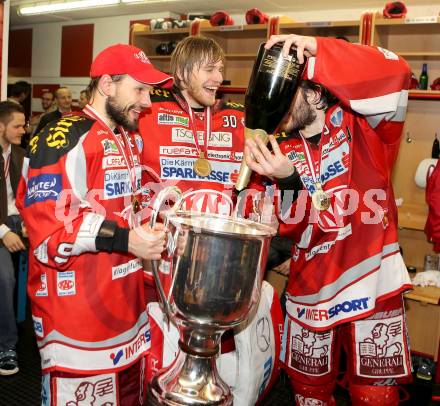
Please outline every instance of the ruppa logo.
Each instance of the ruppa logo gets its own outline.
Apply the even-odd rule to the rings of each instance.
[[[50,128],[48,136],[46,138],[46,143],[48,147],[58,149],[67,147],[69,145],[69,141],[67,136],[70,128],[75,122],[83,120],[83,117],[67,117],[63,118],[56,123],[55,126]]]

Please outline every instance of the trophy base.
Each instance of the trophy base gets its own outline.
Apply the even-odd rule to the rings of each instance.
[[[228,386],[220,377],[218,373],[215,361],[215,356],[205,357],[190,355],[181,350],[174,363],[168,368],[154,377],[149,386],[147,398],[147,405],[152,406],[158,406],[162,405],[173,406],[229,406],[233,404],[233,398],[230,390]]]

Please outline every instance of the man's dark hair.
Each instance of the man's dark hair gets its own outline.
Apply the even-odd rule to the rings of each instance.
[[[30,94],[31,90],[31,86],[28,82],[24,81],[18,81],[11,86],[11,97],[19,97],[23,92],[26,96],[26,97]]]
[[[12,118],[12,114],[15,112],[24,114],[24,110],[22,106],[16,103],[9,101],[2,101],[4,102],[0,102],[0,122],[1,122],[5,125],[6,125],[10,122]]]
[[[310,90],[316,93],[320,93],[320,97],[316,105],[317,109],[326,111],[326,110],[334,105],[338,102],[338,98],[331,93],[328,89],[323,86],[309,80],[304,80],[300,82],[300,87],[303,92],[303,96],[306,97],[306,92]]]

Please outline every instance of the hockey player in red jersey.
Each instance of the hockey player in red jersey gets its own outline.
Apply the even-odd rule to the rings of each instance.
[[[150,345],[150,334],[144,299],[142,259],[159,259],[165,243],[165,234],[162,225],[153,230],[146,226],[129,227],[140,202],[140,174],[139,155],[136,144],[126,132],[136,130],[140,111],[150,106],[149,92],[154,85],[172,83],[171,77],[155,69],[142,50],[132,46],[117,44],[102,51],[92,63],[90,89],[91,100],[81,115],[62,118],[48,126],[31,140],[28,160],[16,200],[28,231],[30,246],[30,257],[28,293],[32,303],[32,315],[43,369],[42,401],[44,405],[64,405],[73,403],[86,392],[99,404],[132,405],[143,404],[143,377],[146,354]]]
[[[151,186],[151,196],[154,197],[154,188],[175,185],[185,194],[184,209],[230,215],[233,209],[232,190],[239,172],[244,146],[244,122],[243,104],[216,100],[216,94],[223,80],[224,54],[219,44],[210,38],[190,36],[179,42],[171,57],[171,72],[175,80],[175,86],[171,89],[154,89],[151,93],[152,106],[140,119],[139,129],[143,142],[141,160],[145,176],[143,184]],[[267,310],[262,317],[270,324],[268,346],[264,352],[259,350],[255,340],[255,335],[245,331],[235,336],[235,343],[243,355],[248,353],[255,356],[244,357],[234,357],[230,352],[222,364],[222,369],[227,370],[235,377],[234,397],[238,404],[253,404],[266,392],[278,375],[279,330],[282,325],[282,315],[278,297],[272,287],[265,289],[261,306]],[[151,315],[156,314],[156,319],[151,316],[152,334],[152,345],[149,357],[147,372],[152,375],[167,361],[173,360],[175,354],[170,351],[171,334],[164,324],[157,321],[157,306],[153,302],[149,306]],[[170,285],[170,271],[164,260],[159,270],[165,287]],[[240,367],[227,361],[236,359]],[[152,292],[152,280],[147,291]],[[261,320],[256,317],[253,323],[257,324]],[[265,302],[267,293],[271,300]]]
[[[347,371],[353,405],[394,405],[398,403],[396,383],[410,380],[411,368],[402,295],[411,285],[397,243],[397,212],[391,184],[391,171],[397,154],[406,111],[410,71],[405,61],[392,52],[381,48],[352,44],[338,39],[280,35],[271,37],[266,46],[270,47],[277,42],[284,42],[284,53],[292,46],[297,48],[300,60],[305,56],[309,57],[303,81],[283,124],[292,136],[278,145],[271,136],[272,152],[259,141],[246,141],[245,160],[253,171],[276,179],[280,189],[290,189],[299,178],[302,189],[280,226],[280,230],[294,240],[289,281],[287,289],[287,317],[284,329],[282,359],[291,378],[297,404],[335,405],[332,395],[337,375],[340,351],[344,348],[347,358]]]
[[[184,192],[204,190],[188,196],[186,208],[195,210],[228,213],[228,201],[221,202],[217,191],[226,192],[230,197],[240,166],[244,145],[243,105],[233,102],[216,101],[216,94],[223,80],[224,58],[223,50],[213,39],[199,37],[189,37],[179,42],[171,57],[171,72],[175,79],[175,86],[171,89],[154,89],[151,94],[152,108],[141,117],[139,129],[144,142],[142,153],[142,163],[146,175],[145,182],[160,182],[164,185],[176,185]]]

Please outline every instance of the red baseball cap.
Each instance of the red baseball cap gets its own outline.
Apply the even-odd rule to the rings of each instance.
[[[173,83],[173,77],[156,69],[142,50],[131,45],[121,44],[116,44],[106,48],[98,54],[92,63],[90,73],[91,78],[99,77],[105,74],[112,75],[120,75],[127,74],[139,82],[151,85],[159,85],[162,87],[171,87]]]

